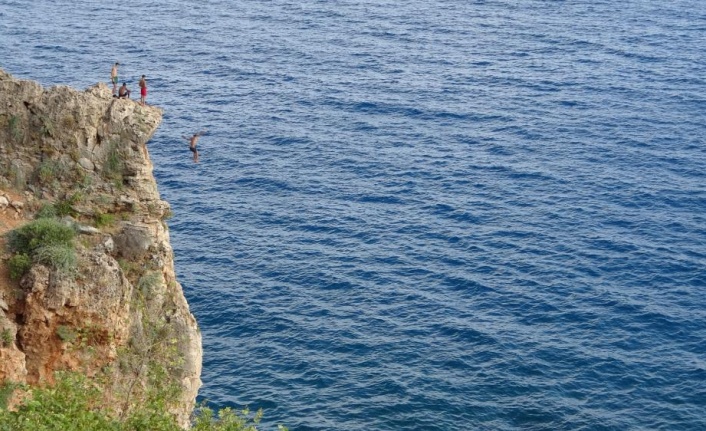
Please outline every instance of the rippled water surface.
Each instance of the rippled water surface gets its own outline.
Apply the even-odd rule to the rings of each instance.
[[[170,224],[178,274],[203,333],[205,353],[202,396],[217,406],[232,404],[265,408],[264,430],[284,422],[293,430],[553,430],[706,429],[706,149],[706,3],[694,0],[592,1],[489,0],[329,1],[134,1],[0,0],[0,66],[18,77],[82,88],[108,79],[111,63],[121,61],[120,75],[136,90],[139,75],[147,74],[150,102],[165,108],[165,121],[149,145],[160,190],[176,212]],[[208,128],[200,142],[202,163],[194,164],[182,135]]]

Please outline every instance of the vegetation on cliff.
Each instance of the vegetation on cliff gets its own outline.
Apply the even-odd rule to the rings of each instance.
[[[46,265],[55,269],[60,273],[65,274],[76,268],[76,255],[73,243],[75,234],[74,230],[58,221],[50,218],[40,218],[12,232],[9,238],[9,247],[15,254],[9,261],[11,278],[19,279],[30,269],[33,262]]]
[[[162,389],[155,391],[136,409],[124,416],[117,415],[113,409],[100,401],[104,399],[100,384],[96,384],[96,379],[89,379],[78,373],[58,372],[56,378],[56,385],[50,386],[27,388],[25,400],[19,407],[12,411],[0,407],[0,431],[182,431],[181,427],[168,411],[169,404],[176,401],[170,391]],[[223,409],[216,413],[203,405],[194,412],[191,431],[257,431],[257,425],[261,417],[261,411],[252,413],[246,409],[238,411],[228,408]],[[279,426],[279,431],[286,431],[287,427]]]

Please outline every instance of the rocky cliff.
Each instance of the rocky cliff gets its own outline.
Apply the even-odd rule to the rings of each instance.
[[[173,258],[166,221],[171,212],[168,203],[160,199],[146,145],[161,122],[162,110],[152,106],[141,107],[136,101],[115,99],[107,86],[101,83],[82,92],[62,86],[45,89],[37,83],[15,79],[0,69],[0,233],[4,233],[0,269],[0,382],[40,383],[52,381],[54,371],[68,368],[97,378],[118,415],[130,410],[153,385],[178,387],[178,402],[170,407],[185,427],[200,386],[201,356],[201,336],[174,273]],[[10,247],[12,231],[39,217],[50,217],[77,232],[74,241],[76,264],[68,270],[43,258],[32,257],[26,268],[18,268],[15,250]]]

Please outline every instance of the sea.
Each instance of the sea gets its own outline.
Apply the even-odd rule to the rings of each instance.
[[[139,95],[138,78],[145,74],[149,89],[147,101],[164,109],[164,121],[148,145],[161,195],[171,203],[174,215],[169,224],[178,277],[203,334],[204,362],[200,400],[216,408],[230,406],[264,410],[260,430],[275,430],[280,423],[295,431],[621,430],[705,430],[706,422],[706,3],[701,0],[162,0],[157,2],[81,0],[0,0],[0,67],[19,78],[82,89],[109,80],[112,63],[120,62],[119,79]],[[194,163],[184,136],[202,131],[199,163]]]

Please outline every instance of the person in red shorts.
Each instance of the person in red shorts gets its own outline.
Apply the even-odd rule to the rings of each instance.
[[[147,94],[147,85],[145,77],[143,74],[139,82],[140,92],[141,95],[140,100],[141,105],[143,106],[145,105],[145,101]]]

